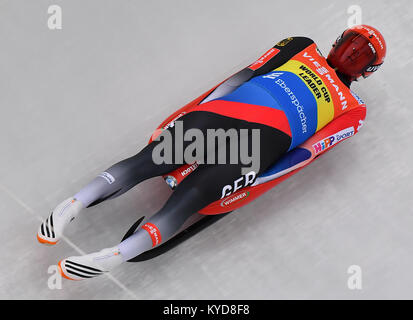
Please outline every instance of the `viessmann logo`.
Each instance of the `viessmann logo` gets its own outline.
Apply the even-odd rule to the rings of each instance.
[[[220,205],[222,206],[220,207],[225,207],[231,205],[236,202],[240,201],[248,197],[250,193],[247,191],[245,191],[241,193],[231,197],[222,201]]]
[[[325,139],[321,140],[314,144],[312,146],[314,150],[315,154],[316,154],[328,148],[329,148],[342,140],[350,137],[354,135],[354,127],[349,127],[328,137]]]

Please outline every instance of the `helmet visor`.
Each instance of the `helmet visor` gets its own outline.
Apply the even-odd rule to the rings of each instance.
[[[334,64],[340,72],[351,76],[358,77],[364,73],[368,67],[372,65],[376,59],[376,51],[368,39],[357,32],[350,31],[344,33],[337,41],[331,53],[334,61]]]

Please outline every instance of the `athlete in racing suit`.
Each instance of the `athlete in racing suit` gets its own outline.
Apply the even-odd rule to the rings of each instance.
[[[114,247],[87,255],[67,258],[58,263],[64,277],[77,280],[94,277],[110,270],[114,267],[164,242],[174,235],[189,217],[215,201],[229,196],[237,190],[284,175],[311,162],[313,159],[338,143],[356,134],[362,125],[366,114],[365,104],[349,88],[351,81],[355,79],[331,66],[311,39],[303,37],[290,37],[279,42],[256,61],[216,87],[195,104],[160,135],[136,155],[112,166],[97,177],[72,197],[62,202],[40,226],[37,237],[41,243],[56,244],[62,234],[64,227],[77,216],[82,209],[120,195],[139,183],[152,177],[165,175],[181,168],[184,163],[177,161],[178,155],[174,153],[171,163],[156,164],[153,160],[153,152],[167,132],[171,135],[174,151],[177,125],[172,125],[180,121],[183,132],[196,128],[206,137],[208,129],[240,130],[245,128],[249,133],[247,138],[250,148],[252,141],[251,131],[259,129],[259,154],[255,155],[259,165],[243,176],[243,163],[227,163],[215,164],[208,162],[207,155],[211,150],[207,148],[197,160],[198,167],[181,181],[163,207],[132,235]],[[215,148],[230,154],[230,145],[226,140]],[[183,141],[184,150],[192,141]]]

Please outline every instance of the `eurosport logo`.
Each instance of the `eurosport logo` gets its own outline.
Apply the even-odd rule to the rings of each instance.
[[[233,196],[228,199],[223,200],[220,204],[222,208],[223,207],[226,207],[233,204],[234,203],[243,200],[248,197],[250,193],[247,191],[245,191],[241,193]]]
[[[321,140],[314,144],[312,146],[314,150],[315,154],[317,154],[322,151],[329,148],[337,143],[354,135],[354,127],[349,127],[328,137],[325,139]]]

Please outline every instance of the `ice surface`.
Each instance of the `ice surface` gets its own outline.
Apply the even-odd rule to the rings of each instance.
[[[68,241],[51,248],[39,245],[35,239],[40,217],[46,217],[54,206],[74,193],[97,174],[113,163],[135,153],[144,146],[153,129],[170,113],[257,58],[277,41],[287,36],[304,35],[313,38],[326,55],[333,40],[346,28],[348,17],[347,9],[354,1],[180,1],[121,1],[79,0],[53,1],[63,8],[63,30],[52,31],[47,28],[47,8],[51,1],[1,1],[0,6],[0,105],[1,115],[0,138],[0,237],[1,243],[0,298],[65,299],[201,299],[380,298],[413,298],[413,267],[412,162],[413,108],[411,104],[413,56],[413,1],[361,1],[363,22],[380,28],[387,41],[388,55],[383,68],[369,79],[354,85],[353,89],[367,102],[368,114],[364,129],[355,137],[342,144],[301,172],[249,205],[235,212],[163,256],[142,263],[126,264],[113,272],[113,278],[103,277],[84,282],[63,282],[62,290],[49,290],[47,283],[49,266],[79,250],[89,252],[116,244],[134,221],[159,209],[171,192],[160,179],[147,181],[121,197],[88,210],[67,233]],[[348,290],[349,265],[359,265],[363,272],[363,290]]]

